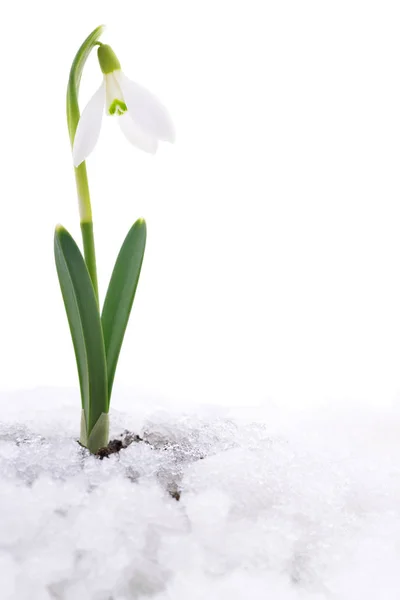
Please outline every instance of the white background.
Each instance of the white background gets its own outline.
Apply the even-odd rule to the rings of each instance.
[[[178,132],[175,146],[163,145],[154,158],[129,147],[112,118],[105,119],[98,147],[87,163],[92,196],[101,296],[105,291],[120,244],[133,221],[144,215],[148,225],[148,244],[140,283],[115,382],[186,402],[252,405],[261,403],[294,404],[358,402],[388,405],[397,400],[400,387],[400,84],[399,3],[386,1],[186,0],[37,2],[9,2],[2,8],[0,124],[1,137],[0,218],[0,389],[39,386],[77,386],[76,366],[54,264],[52,243],[55,223],[61,222],[79,241],[79,225],[75,187],[65,115],[65,91],[71,61],[84,38],[101,22],[108,26],[102,40],[113,46],[127,75],[156,93],[170,110]],[[82,106],[102,81],[94,52],[87,64],[80,94]]]

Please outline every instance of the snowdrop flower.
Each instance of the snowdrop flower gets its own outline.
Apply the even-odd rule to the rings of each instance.
[[[174,128],[170,117],[167,111],[157,98],[144,88],[132,81],[123,74],[119,61],[110,46],[99,43],[98,58],[104,77],[103,82],[86,106],[80,118],[73,143],[73,158],[74,166],[78,167],[89,155],[95,147],[99,137],[104,109],[107,115],[115,117],[124,135],[133,145],[149,153],[155,153],[157,149],[159,140],[174,142]]]

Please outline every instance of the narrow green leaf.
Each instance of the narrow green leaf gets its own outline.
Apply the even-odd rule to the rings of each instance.
[[[101,317],[107,362],[108,396],[110,400],[116,367],[123,340],[139,279],[146,243],[146,222],[142,219],[138,219],[128,233],[122,246],[115,264],[105,300]]]
[[[82,407],[84,411],[88,438],[101,415],[108,412],[107,373],[103,335],[98,307],[92,284],[84,260],[78,247],[69,233],[63,227],[57,226],[55,233],[54,246],[57,271],[70,328],[76,359],[79,377],[82,402]]]
[[[98,39],[104,31],[104,26],[102,25],[98,27],[88,36],[79,49],[72,64],[69,77],[67,92],[67,119],[70,138],[72,146],[77,126],[79,121],[80,115],[78,100],[79,88],[83,69],[87,59],[92,49],[96,46]]]

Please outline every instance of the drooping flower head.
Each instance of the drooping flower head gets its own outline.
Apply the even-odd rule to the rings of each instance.
[[[73,144],[73,161],[76,168],[90,155],[99,139],[103,113],[116,118],[124,135],[133,145],[149,153],[156,153],[159,141],[173,142],[175,137],[173,123],[167,111],[157,98],[147,90],[126,77],[122,71],[119,60],[109,45],[99,43],[98,58],[103,75],[103,82],[88,103],[80,117]]]

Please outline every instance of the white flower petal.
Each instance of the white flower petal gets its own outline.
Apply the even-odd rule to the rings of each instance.
[[[93,150],[98,140],[100,132],[103,113],[105,102],[105,87],[104,82],[90,100],[84,110],[80,118],[74,139],[73,150],[73,162],[75,167],[78,167],[89,155]]]
[[[128,141],[140,149],[153,154],[157,151],[158,143],[157,139],[144,132],[134,121],[127,112],[122,115],[117,117],[121,129]]]
[[[121,71],[115,73],[121,87],[125,102],[132,117],[145,132],[161,140],[172,142],[175,140],[175,135],[174,126],[167,110],[156,97],[147,90],[129,79]]]

